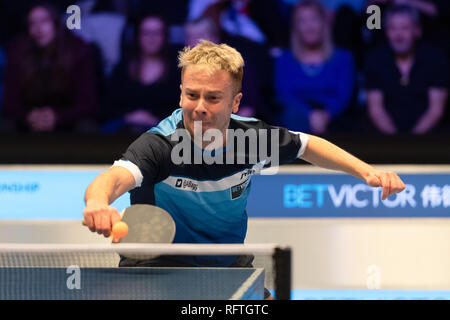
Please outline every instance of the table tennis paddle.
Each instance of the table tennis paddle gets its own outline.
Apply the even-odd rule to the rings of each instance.
[[[176,229],[174,221],[169,213],[163,209],[153,205],[137,204],[127,208],[121,213],[122,219],[128,226],[129,230],[128,234],[119,240],[119,243],[172,243],[175,236]],[[123,254],[123,256],[134,259],[145,260],[157,257],[157,255],[151,255],[129,254]]]
[[[124,209],[121,213],[121,221],[125,222],[128,226],[128,233],[117,242],[119,243],[172,243],[175,236],[176,229],[174,221],[169,213],[163,209],[156,206],[144,204],[136,204]],[[120,253],[122,256],[133,259],[146,260],[155,258],[159,255]],[[114,239],[111,235],[111,241]]]

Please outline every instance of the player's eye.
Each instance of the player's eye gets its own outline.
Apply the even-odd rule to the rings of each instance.
[[[219,97],[215,96],[212,96],[207,99],[213,102],[215,102],[219,100]]]

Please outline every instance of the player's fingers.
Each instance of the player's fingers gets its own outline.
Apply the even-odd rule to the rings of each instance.
[[[101,219],[102,223],[102,230],[101,228],[102,233],[101,234],[105,237],[109,237],[111,233],[111,220],[109,214],[103,214]]]
[[[396,173],[392,172],[391,174],[392,182],[391,184],[392,188],[392,193],[398,193],[403,191],[404,189],[405,191],[405,186],[403,182],[400,178]]]
[[[94,222],[96,227],[96,231],[99,235],[103,234],[104,231],[106,227],[105,226],[104,219],[104,215],[102,214],[95,214],[94,217]]]
[[[369,186],[374,187],[380,187],[382,184],[380,178],[376,175],[371,175],[367,180],[366,182]]]
[[[95,222],[94,218],[91,215],[86,218],[86,222],[90,231],[93,232],[95,232],[96,231]]]
[[[397,193],[397,180],[395,176],[395,173],[391,172],[388,172],[387,174],[389,182],[390,187],[388,197],[396,193]]]
[[[114,208],[113,207],[110,213],[111,225],[111,227],[116,223],[121,221],[121,217],[117,210]]]
[[[89,214],[84,212],[84,218],[82,222],[82,224],[88,227],[91,232],[95,232],[95,225],[93,217]]]
[[[113,228],[114,224],[120,221],[121,221],[121,219],[120,215],[116,209],[111,207],[108,213],[108,230],[103,233],[105,237],[107,237],[111,236],[112,230],[112,226]]]
[[[106,223],[107,225],[102,231],[103,236],[106,238],[108,238],[111,234],[110,219],[108,217],[104,217],[105,221],[105,225]]]
[[[381,181],[382,193],[382,200],[385,200],[390,194],[390,190],[391,188],[390,183],[390,179],[389,179],[387,174],[385,173],[381,173],[379,177]]]

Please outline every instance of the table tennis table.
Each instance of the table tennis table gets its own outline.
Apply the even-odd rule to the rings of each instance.
[[[260,268],[153,268],[149,267],[117,268],[65,268],[29,267],[0,268],[0,300],[187,300],[255,300],[264,298],[264,269]]]

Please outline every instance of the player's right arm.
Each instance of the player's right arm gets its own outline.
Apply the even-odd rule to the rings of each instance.
[[[135,179],[132,173],[126,168],[118,166],[114,166],[97,176],[94,180],[88,187],[85,194],[85,202],[86,206],[83,212],[84,218],[84,222],[91,232],[97,232],[98,234],[102,234],[106,237],[110,237],[112,225],[120,220],[120,216],[117,210],[109,205],[113,202],[120,196],[134,188],[136,185]]]

